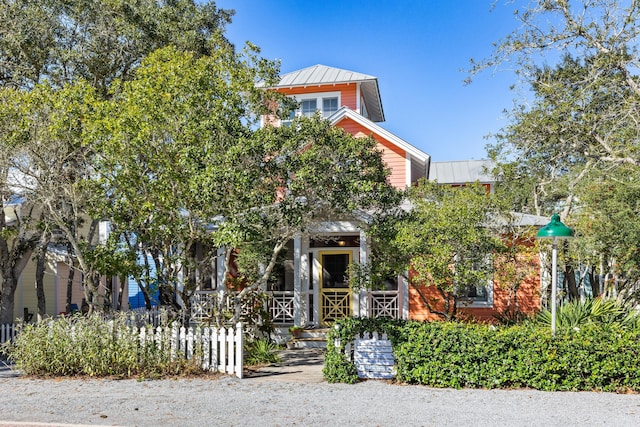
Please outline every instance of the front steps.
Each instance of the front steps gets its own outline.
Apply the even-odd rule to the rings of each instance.
[[[323,328],[319,328],[317,329],[304,329],[301,334],[299,338],[295,338],[291,337],[287,344],[290,347],[299,349],[304,348],[311,348],[326,349],[327,345],[326,341],[326,337],[329,329]]]

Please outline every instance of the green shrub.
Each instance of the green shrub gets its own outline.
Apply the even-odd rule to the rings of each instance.
[[[495,327],[490,325],[449,322],[408,322],[383,319],[344,319],[336,323],[329,333],[323,375],[328,382],[354,383],[358,381],[355,366],[344,353],[344,346],[366,331],[386,332],[393,344],[398,381],[412,384],[420,384],[434,387],[471,388],[510,388],[525,387],[549,391],[564,390],[600,390],[605,391],[640,390],[640,374],[637,365],[640,355],[640,329],[624,327],[617,316],[610,322],[583,322],[581,327],[559,327],[554,337],[547,325],[534,322],[527,322],[512,326]],[[611,319],[609,315],[600,317]]]
[[[583,302],[579,301],[570,302],[559,307],[556,314],[556,326],[566,328],[580,327],[590,324],[606,325],[630,329],[637,327],[639,319],[638,315],[636,311],[614,300],[604,300],[600,298],[593,298]],[[535,318],[533,322],[544,325],[551,325],[551,310],[543,310]]]
[[[356,337],[361,336],[366,332],[369,333],[377,332],[381,335],[384,333],[388,335],[389,339],[394,343],[401,339],[400,334],[404,330],[399,326],[404,325],[405,321],[386,318],[361,318],[356,317],[338,320],[330,329],[327,335],[327,352],[325,356],[325,362],[323,370],[323,375],[326,381],[330,383],[355,383],[359,380],[356,370],[355,364],[348,358],[344,352],[346,344],[353,343]]]
[[[251,366],[282,362],[281,358],[276,352],[278,348],[274,343],[264,338],[263,338],[250,342],[248,342],[245,348],[245,361],[247,365]]]
[[[417,324],[411,322],[405,326],[407,339],[394,348],[397,364],[398,380],[409,383],[440,387],[506,388],[517,387],[527,387],[550,391],[559,390],[593,390],[614,391],[624,389],[639,390],[640,384],[637,367],[637,359],[640,354],[640,338],[637,333],[614,327],[605,327],[591,324],[581,328],[559,328],[554,337],[548,328],[530,324],[501,328],[484,325],[474,325],[455,323],[434,322]]]
[[[17,368],[29,375],[56,376],[72,376],[76,375],[129,377],[130,376],[155,377],[201,373],[202,350],[197,349],[193,358],[187,361],[185,357],[178,357],[170,351],[169,336],[165,334],[159,343],[148,342],[141,347],[139,334],[134,334],[125,316],[118,316],[112,320],[104,320],[99,316],[73,316],[24,326],[21,332],[7,350],[10,359],[16,363]]]

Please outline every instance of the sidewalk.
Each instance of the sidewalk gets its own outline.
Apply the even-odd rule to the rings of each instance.
[[[10,363],[7,360],[4,356],[0,355],[0,378],[12,378],[20,376],[19,372],[14,370],[14,366]]]
[[[279,351],[278,353],[282,360],[280,364],[273,364],[262,367],[256,370],[249,370],[245,376],[246,380],[258,382],[275,381],[300,382],[307,383],[319,383],[324,382],[322,371],[324,360],[324,350],[310,348],[308,349],[296,349]]]

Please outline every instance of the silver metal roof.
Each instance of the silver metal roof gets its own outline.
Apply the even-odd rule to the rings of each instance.
[[[326,84],[331,84],[355,82],[360,82],[368,80],[377,80],[376,77],[347,70],[330,67],[319,64],[282,75],[278,86],[300,86]]]
[[[288,87],[318,85],[340,84],[345,83],[360,83],[361,93],[363,97],[370,120],[374,122],[381,122],[385,120],[380,95],[377,78],[376,77],[352,71],[317,64],[316,65],[282,75],[279,84],[275,87]]]
[[[488,172],[494,167],[494,163],[489,160],[465,160],[463,161],[437,162],[431,162],[429,173],[429,179],[442,184],[459,184],[470,183],[478,181],[482,183],[490,183],[495,181],[494,177]]]

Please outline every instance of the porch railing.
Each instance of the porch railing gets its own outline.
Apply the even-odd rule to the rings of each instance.
[[[371,291],[367,293],[368,303],[368,317],[381,317],[400,318],[399,309],[399,295],[398,291],[394,290],[392,291]]]
[[[274,324],[294,324],[294,291],[273,291],[269,293],[273,296],[268,301],[267,306],[272,318]]]
[[[399,295],[398,290],[390,291],[370,291],[366,293],[367,303],[367,316],[372,317],[381,317],[400,318]],[[273,323],[277,325],[289,325],[294,323],[295,310],[294,299],[294,291],[268,291],[271,296],[268,300],[266,308],[271,314]],[[351,293],[347,290],[340,290],[340,292],[321,292],[322,302],[320,313],[322,322],[330,321],[337,318],[348,317],[352,314],[351,309]],[[191,320],[198,322],[205,322],[213,318],[215,309],[218,303],[216,291],[199,291],[194,294],[191,301]],[[313,304],[313,290],[302,292],[301,297],[303,304],[302,310],[306,310],[310,320],[312,318]]]

